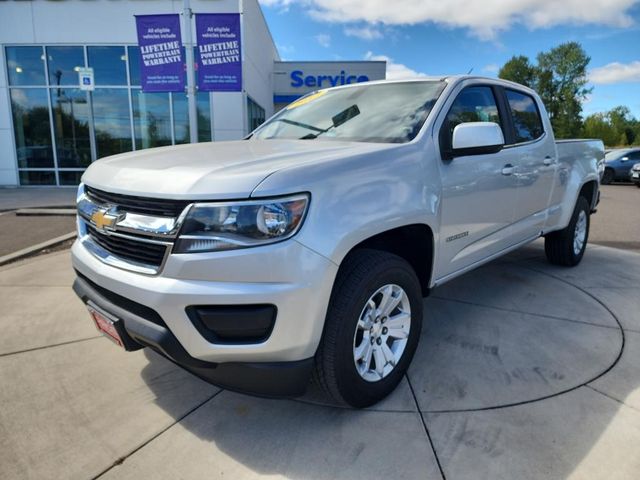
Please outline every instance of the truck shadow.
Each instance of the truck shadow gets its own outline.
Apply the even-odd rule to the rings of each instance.
[[[172,461],[185,466],[186,478],[221,476],[252,478],[261,475],[278,475],[295,479],[371,478],[440,478],[439,463],[447,478],[565,478],[576,472],[586,473],[597,460],[600,469],[615,477],[636,461],[637,452],[618,453],[627,442],[638,443],[625,427],[640,432],[640,413],[621,404],[640,384],[640,373],[626,357],[640,359],[640,320],[609,298],[600,299],[596,293],[601,285],[610,289],[624,282],[640,291],[640,257],[611,257],[609,249],[590,248],[582,265],[570,270],[547,266],[539,242],[453,281],[437,290],[427,300],[423,335],[406,382],[389,399],[372,410],[338,409],[312,385],[308,394],[297,400],[263,399],[222,391],[185,416],[185,406],[158,395],[155,402],[180,423],[149,444],[173,455]],[[166,368],[167,360],[152,352],[146,352],[149,363],[140,374],[153,392],[159,371]],[[620,274],[622,265],[635,260],[635,269]],[[626,343],[623,327],[631,331]],[[425,435],[423,420],[431,438]]]

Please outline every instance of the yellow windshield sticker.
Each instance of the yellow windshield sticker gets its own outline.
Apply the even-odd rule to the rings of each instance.
[[[326,90],[322,90],[315,93],[302,98],[296,101],[295,101],[286,107],[287,111],[288,110],[301,106],[310,102],[322,96],[326,93]]]

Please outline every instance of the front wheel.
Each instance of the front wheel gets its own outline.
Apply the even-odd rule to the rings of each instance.
[[[369,406],[379,401],[393,391],[404,375],[414,354],[420,335],[422,319],[422,300],[420,284],[413,269],[404,259],[386,252],[364,249],[351,253],[342,265],[333,290],[325,324],[323,337],[316,356],[315,377],[327,394],[337,403],[360,408]]]
[[[580,196],[577,201],[573,214],[568,226],[562,230],[545,235],[545,253],[550,263],[558,265],[569,266],[576,266],[581,260],[587,245],[590,223],[590,206],[588,201],[584,197]]]
[[[610,184],[613,182],[615,174],[613,169],[607,168],[604,172],[601,180],[601,184],[606,185]]]

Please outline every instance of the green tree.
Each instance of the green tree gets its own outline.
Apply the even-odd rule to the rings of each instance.
[[[578,42],[566,42],[546,52],[539,53],[537,57],[538,83],[538,89],[548,109],[555,133],[558,138],[566,138],[575,137],[580,134],[582,127],[581,115],[583,102],[592,89],[586,87],[587,81],[587,67],[590,61],[589,57]]]
[[[593,138],[600,139],[608,146],[616,146],[619,139],[619,136],[617,132],[610,122],[607,113],[596,113],[587,117],[584,122],[584,127],[583,136],[587,138]]]
[[[509,61],[507,61],[499,71],[498,77],[503,79],[512,81],[533,88],[535,87],[536,73],[536,69],[530,62],[528,57],[521,55],[517,56],[513,56]]]

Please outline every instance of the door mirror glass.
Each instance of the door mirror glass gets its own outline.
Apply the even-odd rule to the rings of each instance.
[[[497,123],[491,122],[467,122],[457,125],[454,129],[452,137],[452,155],[457,156],[476,155],[496,153],[500,151],[504,145],[504,138],[501,127]]]

